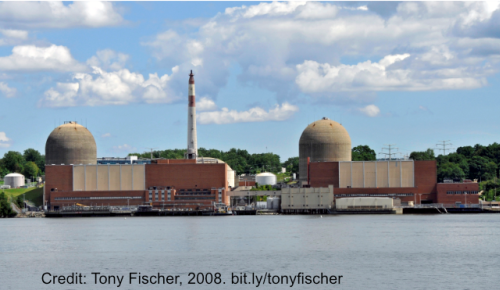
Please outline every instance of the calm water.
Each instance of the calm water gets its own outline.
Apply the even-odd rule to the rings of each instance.
[[[499,289],[500,258],[498,252],[500,244],[499,215],[368,215],[318,216],[238,216],[216,217],[156,217],[45,219],[0,219],[0,289],[117,289],[117,285],[94,285],[93,271],[107,275],[126,275],[125,280],[119,289],[255,289],[257,285],[231,285],[231,273],[295,275],[299,272],[314,274],[343,275],[340,285],[295,285],[292,289]],[[165,275],[179,275],[183,285],[128,285],[129,272],[155,275],[159,272]],[[75,272],[86,274],[86,285],[43,285],[41,277],[45,271],[57,275],[65,275]],[[187,285],[189,272],[220,272],[226,284],[214,285]],[[289,285],[266,285],[257,289],[290,289]]]

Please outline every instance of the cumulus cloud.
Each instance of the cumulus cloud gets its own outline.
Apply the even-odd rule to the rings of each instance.
[[[0,71],[72,71],[83,71],[87,69],[86,65],[81,64],[73,58],[68,47],[53,45],[46,47],[38,47],[34,45],[23,45],[21,46],[15,46],[12,50],[12,54],[4,57],[0,57]]]
[[[28,39],[28,31],[21,30],[5,29],[0,29],[0,41],[0,46],[12,45],[16,45],[22,42],[27,39]]]
[[[0,82],[0,93],[4,95],[4,96],[8,98],[15,97],[17,94],[17,90],[16,88],[12,88],[8,86],[8,84],[4,82]]]
[[[66,5],[62,2],[49,1],[51,2],[0,2],[0,26],[7,24],[12,27],[31,28],[39,28],[43,27],[54,28],[85,27],[94,27],[113,26],[122,24],[124,21],[111,2],[99,2],[95,1],[87,2],[74,2]]]
[[[362,7],[358,3],[274,2],[228,8],[199,27],[196,33],[182,34],[172,29],[158,34],[155,38],[142,43],[150,48],[157,59],[170,64],[176,60],[182,71],[197,64],[197,73],[204,77],[199,89],[210,95],[217,95],[219,89],[227,84],[230,67],[236,64],[242,71],[238,78],[240,82],[253,85],[275,92],[279,103],[305,93],[315,98],[319,97],[333,99],[350,95],[359,101],[360,92],[469,89],[481,87],[487,85],[487,77],[499,71],[500,51],[497,44],[489,39],[486,47],[482,44],[487,38],[472,38],[455,32],[455,26],[463,32],[466,26],[461,23],[486,23],[495,28],[500,27],[493,22],[499,9],[495,5],[458,2],[403,2],[380,5],[375,2]],[[366,98],[365,105],[371,104],[371,98]],[[385,6],[390,6],[389,12],[384,14]],[[487,28],[476,26],[482,31]],[[313,79],[313,74],[320,78]]]
[[[105,133],[101,135],[101,138],[108,138],[112,136],[110,133]]]
[[[116,52],[110,49],[103,50],[97,51],[96,55],[87,60],[87,64],[90,66],[100,67],[104,69],[118,70],[124,68],[126,61],[130,58],[127,54]]]
[[[367,107],[359,108],[358,111],[365,115],[369,117],[375,117],[379,115],[380,113],[380,109],[375,105],[372,104],[370,105],[365,106]]]
[[[292,117],[299,109],[298,107],[285,102],[281,106],[278,104],[273,108],[267,111],[259,107],[255,107],[245,111],[230,110],[227,108],[223,108],[219,111],[203,112],[197,115],[197,122],[200,124],[224,124],[248,122],[280,121],[286,120]]]
[[[76,73],[73,77],[73,82],[63,83],[57,83],[56,87],[52,87],[44,93],[44,98],[39,102],[39,106],[54,107],[89,106],[114,105],[122,105],[139,102],[146,103],[168,103],[173,101],[177,98],[168,86],[172,75],[164,75],[160,77],[156,73],[150,74],[148,79],[144,78],[143,74],[131,72],[127,69],[108,72],[98,67],[93,67],[93,73]],[[177,69],[174,67],[172,70],[174,75]]]
[[[0,132],[0,148],[7,148],[11,146],[11,139],[7,137],[5,132]]]
[[[196,101],[196,107],[197,111],[210,111],[217,110],[217,107],[214,101],[206,97],[202,97],[199,101]]]
[[[378,62],[367,61],[353,65],[346,65],[342,64],[335,66],[327,63],[323,64],[313,61],[307,61],[297,66],[298,75],[295,80],[298,86],[303,92],[310,93],[336,92],[349,91],[361,91],[424,90],[453,89],[469,89],[481,87],[486,83],[485,77],[470,77],[459,69],[431,71],[421,71],[419,72],[411,67],[412,63],[410,62],[406,65],[391,67],[395,63],[400,62],[410,57],[410,54],[402,54],[400,55],[388,55]],[[448,61],[452,56],[430,53],[421,55],[421,60],[431,63],[439,63],[443,61]]]

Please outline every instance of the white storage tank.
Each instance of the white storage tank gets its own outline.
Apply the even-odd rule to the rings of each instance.
[[[16,173],[9,173],[11,174],[7,174],[4,178],[4,184],[6,185],[10,185],[11,188],[17,188],[25,185],[25,178],[22,174]]]
[[[268,172],[264,172],[256,175],[255,180],[259,185],[275,185],[277,182],[277,176],[272,173]]]

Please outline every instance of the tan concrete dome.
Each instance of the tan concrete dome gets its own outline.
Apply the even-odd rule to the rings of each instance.
[[[321,161],[351,161],[351,139],[346,129],[338,123],[325,117],[308,125],[302,134],[299,143],[299,180],[303,181],[307,181],[307,158],[310,157],[310,162]]]
[[[95,139],[88,129],[72,121],[70,122],[66,122],[52,131],[47,140],[45,150],[46,165],[56,164],[57,165],[63,164],[67,165],[72,164],[97,164],[97,152]]]

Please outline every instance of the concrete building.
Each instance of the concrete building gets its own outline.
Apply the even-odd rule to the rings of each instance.
[[[301,135],[299,142],[299,180],[303,182],[307,182],[307,161],[309,156],[311,162],[351,161],[351,139],[346,129],[340,124],[325,117],[308,125]]]
[[[96,164],[97,160],[97,154],[96,143],[94,138],[88,129],[70,120],[52,131],[47,140],[45,148],[45,161],[47,165],[55,164],[59,165],[64,164]]]
[[[319,213],[325,213],[334,207],[334,189],[332,185],[321,188],[285,188],[281,189],[281,209],[283,213],[298,213],[306,211],[315,211]]]

